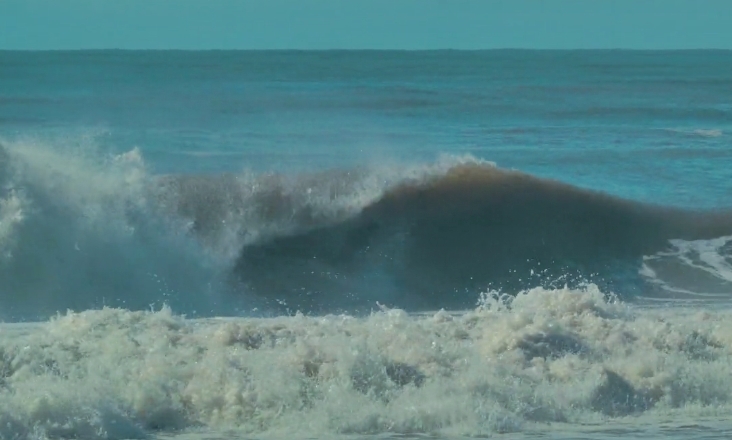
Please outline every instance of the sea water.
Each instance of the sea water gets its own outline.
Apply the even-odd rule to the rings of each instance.
[[[0,438],[453,438],[499,436],[503,438],[728,438],[732,430],[732,202],[732,54],[724,51],[250,52],[82,51],[78,52],[0,52],[0,319]]]

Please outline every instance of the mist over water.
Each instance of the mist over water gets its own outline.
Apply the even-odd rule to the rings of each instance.
[[[65,309],[81,310],[106,306],[144,309],[171,301],[180,312],[194,313],[203,306],[203,313],[215,313],[212,297],[217,268],[207,262],[207,254],[193,241],[184,236],[175,219],[157,218],[146,197],[147,176],[139,153],[135,151],[106,160],[73,153],[66,154],[47,146],[22,143],[2,151],[3,215],[3,260],[0,266],[2,277],[2,308],[5,319],[31,319],[45,318]]]

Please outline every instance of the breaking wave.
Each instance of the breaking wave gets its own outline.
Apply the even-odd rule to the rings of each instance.
[[[432,164],[323,171],[297,175],[248,172],[212,175],[159,175],[149,172],[138,150],[114,157],[14,141],[0,151],[0,244],[1,308],[6,319],[50,314],[68,308],[77,310],[106,305],[138,309],[166,303],[181,312],[197,315],[241,314],[253,311],[290,312],[370,311],[379,303],[411,310],[462,309],[474,307],[481,293],[492,290],[513,294],[533,287],[556,288],[593,283],[627,297],[678,294],[669,284],[679,281],[689,293],[700,270],[676,252],[674,262],[689,268],[684,280],[658,281],[661,271],[651,267],[658,258],[672,259],[672,251],[685,241],[723,240],[732,233],[732,213],[692,211],[638,203],[509,170],[469,157],[446,157]],[[725,288],[730,282],[723,271],[715,274]],[[718,245],[721,259],[728,248]]]

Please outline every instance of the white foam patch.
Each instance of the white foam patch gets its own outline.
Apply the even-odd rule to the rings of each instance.
[[[732,240],[732,236],[727,236],[709,240],[687,241],[679,240],[672,240],[671,243],[676,249],[682,261],[692,267],[704,271],[713,276],[728,282],[732,282],[732,266],[728,258],[722,254],[722,249]],[[695,263],[688,255],[689,253],[698,255],[699,263]]]
[[[682,134],[688,136],[697,136],[702,137],[713,138],[720,137],[724,135],[724,131],[720,129],[706,129],[672,128],[667,128],[666,131],[674,133]]]
[[[554,429],[581,424],[596,424],[608,419],[677,420],[706,416],[728,418],[732,415],[732,310],[638,309],[607,299],[594,285],[582,290],[530,290],[513,299],[487,297],[479,309],[461,314],[410,315],[402,311],[385,309],[364,319],[345,316],[188,320],[165,309],[153,313],[110,309],[66,314],[43,324],[0,326],[0,436],[5,437],[141,438],[153,434],[205,430],[230,436],[321,437],[340,434],[423,433],[450,436],[482,436],[500,432],[531,431],[552,421]]]
[[[653,283],[659,286],[665,291],[680,294],[688,297],[732,299],[732,256],[728,248],[732,242],[732,236],[724,236],[713,239],[688,241],[682,240],[670,240],[671,249],[644,258],[640,274]],[[686,279],[693,280],[693,289],[684,287]],[[704,285],[715,288],[713,291],[704,291]]]
[[[698,129],[693,131],[693,133],[704,137],[719,137],[723,135],[723,134],[722,130],[716,129]]]

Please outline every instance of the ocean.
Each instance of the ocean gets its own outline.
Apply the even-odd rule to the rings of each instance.
[[[576,439],[730,438],[732,428],[732,51],[519,51],[106,51],[0,52],[0,438],[353,439],[431,438]]]

